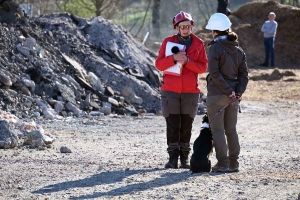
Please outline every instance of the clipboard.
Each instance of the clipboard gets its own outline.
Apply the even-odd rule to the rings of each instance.
[[[170,67],[164,71],[164,74],[168,74],[178,76],[180,76],[182,71],[182,65],[180,63],[176,63],[176,64]],[[172,42],[167,42],[166,46],[165,55],[166,56],[173,55],[172,51],[170,50],[175,46],[177,46],[178,47],[180,51],[184,49],[185,49],[185,45],[180,44]]]

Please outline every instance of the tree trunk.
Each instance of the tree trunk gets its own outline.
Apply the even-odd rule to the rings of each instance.
[[[95,6],[96,10],[95,12],[96,16],[101,16],[101,7],[103,6],[101,1],[96,0],[95,2]]]
[[[154,2],[152,10],[152,21],[153,31],[153,35],[156,37],[154,38],[160,39],[161,35],[160,30],[160,12],[161,0],[154,0]]]

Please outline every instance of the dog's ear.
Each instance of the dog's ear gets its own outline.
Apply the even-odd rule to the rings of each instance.
[[[205,112],[204,116],[203,114],[202,122],[210,123],[209,122],[207,112]]]
[[[206,115],[206,113],[205,113],[202,118],[202,122],[204,122]]]

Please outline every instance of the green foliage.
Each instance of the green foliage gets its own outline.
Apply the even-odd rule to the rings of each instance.
[[[68,3],[64,5],[63,3],[60,3],[60,8],[62,8],[62,11],[77,15],[77,16],[81,17],[86,18],[94,17],[96,9],[94,4],[89,0],[70,0],[72,1],[68,1]]]

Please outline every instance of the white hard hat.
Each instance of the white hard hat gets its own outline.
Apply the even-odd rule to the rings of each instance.
[[[205,28],[209,30],[213,30],[224,31],[230,28],[232,23],[230,22],[229,18],[225,15],[221,13],[216,13],[212,15],[209,20],[208,23]]]
[[[270,12],[269,15],[274,15],[276,18],[276,14],[274,12]]]

